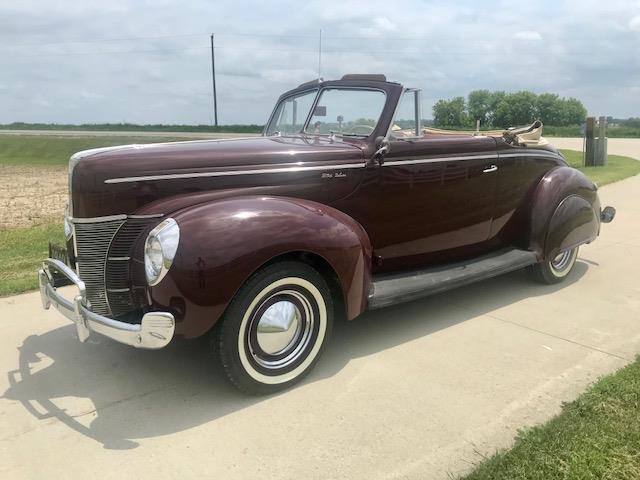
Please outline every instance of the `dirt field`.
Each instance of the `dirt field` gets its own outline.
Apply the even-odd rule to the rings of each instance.
[[[0,227],[30,226],[54,220],[61,221],[67,201],[67,166],[16,166],[0,165]]]

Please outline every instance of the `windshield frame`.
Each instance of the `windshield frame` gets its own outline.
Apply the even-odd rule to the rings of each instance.
[[[267,134],[270,128],[272,123],[277,120],[275,117],[276,113],[282,104],[288,100],[295,97],[299,97],[312,92],[316,92],[311,108],[308,113],[303,124],[303,129],[296,133],[302,133],[306,127],[308,120],[309,122],[310,113],[314,110],[318,95],[321,89],[317,87],[307,89],[293,92],[289,95],[280,99],[277,103],[270,116],[268,121],[265,126],[263,132],[263,136],[272,136],[276,135],[281,132],[277,131],[271,134]]]
[[[423,130],[421,115],[422,117],[422,89],[413,87],[403,87],[402,91],[399,97],[386,133],[385,139],[390,140],[392,136],[394,137],[393,141],[413,141],[423,139],[423,135],[418,134]],[[414,105],[415,125],[414,130],[416,134],[412,136],[400,137],[396,137],[392,135],[392,128],[396,121],[401,105],[403,98],[406,93],[413,93],[415,96],[414,101],[415,101]]]
[[[302,129],[296,133],[301,134],[315,136],[330,136],[334,135],[343,136],[347,136],[355,138],[370,138],[378,128],[388,102],[388,94],[386,90],[381,88],[364,86],[334,85],[327,85],[325,86],[316,86],[308,89],[296,91],[280,99],[276,104],[263,131],[263,136],[273,136],[280,132],[275,132],[269,135],[267,134],[272,123],[276,120],[275,115],[282,103],[292,98],[316,91],[315,97],[306,118]],[[352,134],[345,135],[340,132],[328,133],[318,133],[308,132],[307,129],[316,107],[322,94],[325,90],[356,90],[381,92],[384,96],[384,101],[373,132],[369,134]]]

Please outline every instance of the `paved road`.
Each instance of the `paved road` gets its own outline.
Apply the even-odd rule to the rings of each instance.
[[[618,207],[617,221],[604,227],[600,240],[581,249],[578,265],[565,285],[548,287],[532,284],[519,272],[435,297],[367,314],[352,323],[338,325],[330,347],[315,370],[301,386],[268,398],[246,398],[227,385],[208,355],[205,343],[176,345],[158,352],[138,351],[98,337],[86,344],[77,343],[73,328],[58,313],[41,311],[37,292],[0,299],[0,437],[0,477],[10,479],[33,478],[121,478],[124,470],[129,478],[298,478],[437,479],[464,472],[483,455],[510,444],[518,428],[544,421],[559,411],[561,403],[575,398],[591,381],[630,362],[640,350],[640,286],[636,278],[640,259],[640,176],[601,189],[602,201]]]
[[[629,156],[640,160],[640,139],[634,139],[610,138],[608,141],[608,154]],[[579,138],[564,138],[548,137],[549,142],[559,148],[583,151],[583,139]]]
[[[259,134],[246,133],[242,134],[236,133],[219,133],[197,132],[137,131],[95,131],[73,130],[6,130],[0,129],[0,135],[53,136],[76,137],[159,137],[182,138],[191,138],[195,139],[204,138],[208,139],[213,138],[229,138],[259,136]]]

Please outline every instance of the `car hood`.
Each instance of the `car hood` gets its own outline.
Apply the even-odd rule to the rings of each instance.
[[[214,182],[215,175],[220,172],[241,173],[245,171],[257,172],[276,168],[303,167],[362,160],[363,155],[359,140],[348,139],[342,140],[313,136],[297,136],[293,137],[257,137],[217,140],[205,140],[139,145],[128,145],[87,150],[74,155],[70,162],[70,202],[72,217],[81,218],[118,214],[131,214],[148,203],[164,197],[180,193],[234,187],[230,177],[224,182]],[[177,191],[174,184],[165,188],[170,178],[181,179],[181,188]],[[191,176],[204,178],[211,175],[208,182],[189,182]],[[262,175],[251,175],[258,178]]]

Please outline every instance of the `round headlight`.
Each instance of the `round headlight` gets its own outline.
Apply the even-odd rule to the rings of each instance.
[[[158,284],[166,274],[171,266],[176,253],[179,241],[179,228],[177,223],[172,218],[168,218],[163,221],[150,232],[146,240],[144,252],[145,270],[147,281],[150,286]]]

